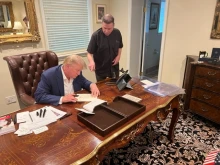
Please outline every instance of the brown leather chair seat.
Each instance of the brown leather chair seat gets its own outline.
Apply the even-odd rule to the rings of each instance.
[[[31,105],[35,103],[34,97],[34,93],[40,80],[41,75],[44,70],[46,70],[51,67],[58,65],[58,58],[56,54],[54,52],[50,51],[40,51],[42,52],[27,53],[25,54],[15,55],[3,57],[3,59],[7,61],[10,72],[14,86],[18,100],[21,109],[22,108]]]

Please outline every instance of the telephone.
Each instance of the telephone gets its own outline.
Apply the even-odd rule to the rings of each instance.
[[[121,76],[120,76],[116,82],[116,85],[119,90],[121,90],[125,88],[125,87],[130,88],[132,89],[131,84],[130,86],[129,82],[131,79],[130,75],[128,73],[128,69],[126,72],[125,70]]]

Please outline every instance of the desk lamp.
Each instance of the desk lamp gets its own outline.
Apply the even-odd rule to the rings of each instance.
[[[22,23],[21,25],[21,22],[17,21],[14,22],[14,28],[13,26],[14,32],[13,31],[14,36],[16,34],[23,34],[19,32],[23,29]]]

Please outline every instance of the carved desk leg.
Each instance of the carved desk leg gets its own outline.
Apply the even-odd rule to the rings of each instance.
[[[172,112],[172,117],[169,129],[168,138],[172,143],[174,139],[174,130],[177,122],[179,118],[180,114],[179,104],[178,97],[176,97],[173,101],[171,106]]]

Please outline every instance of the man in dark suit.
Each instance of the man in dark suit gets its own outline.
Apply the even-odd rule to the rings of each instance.
[[[37,103],[45,103],[49,104],[56,105],[69,102],[76,102],[77,100],[78,99],[74,97],[74,92],[81,91],[79,90],[85,89],[92,92],[90,93],[95,97],[101,94],[95,83],[93,83],[86,79],[82,74],[82,69],[86,68],[86,65],[84,61],[80,56],[76,55],[72,55],[67,57],[64,61],[62,65],[57,66],[50,68],[42,73],[40,82],[39,83],[34,95]]]

